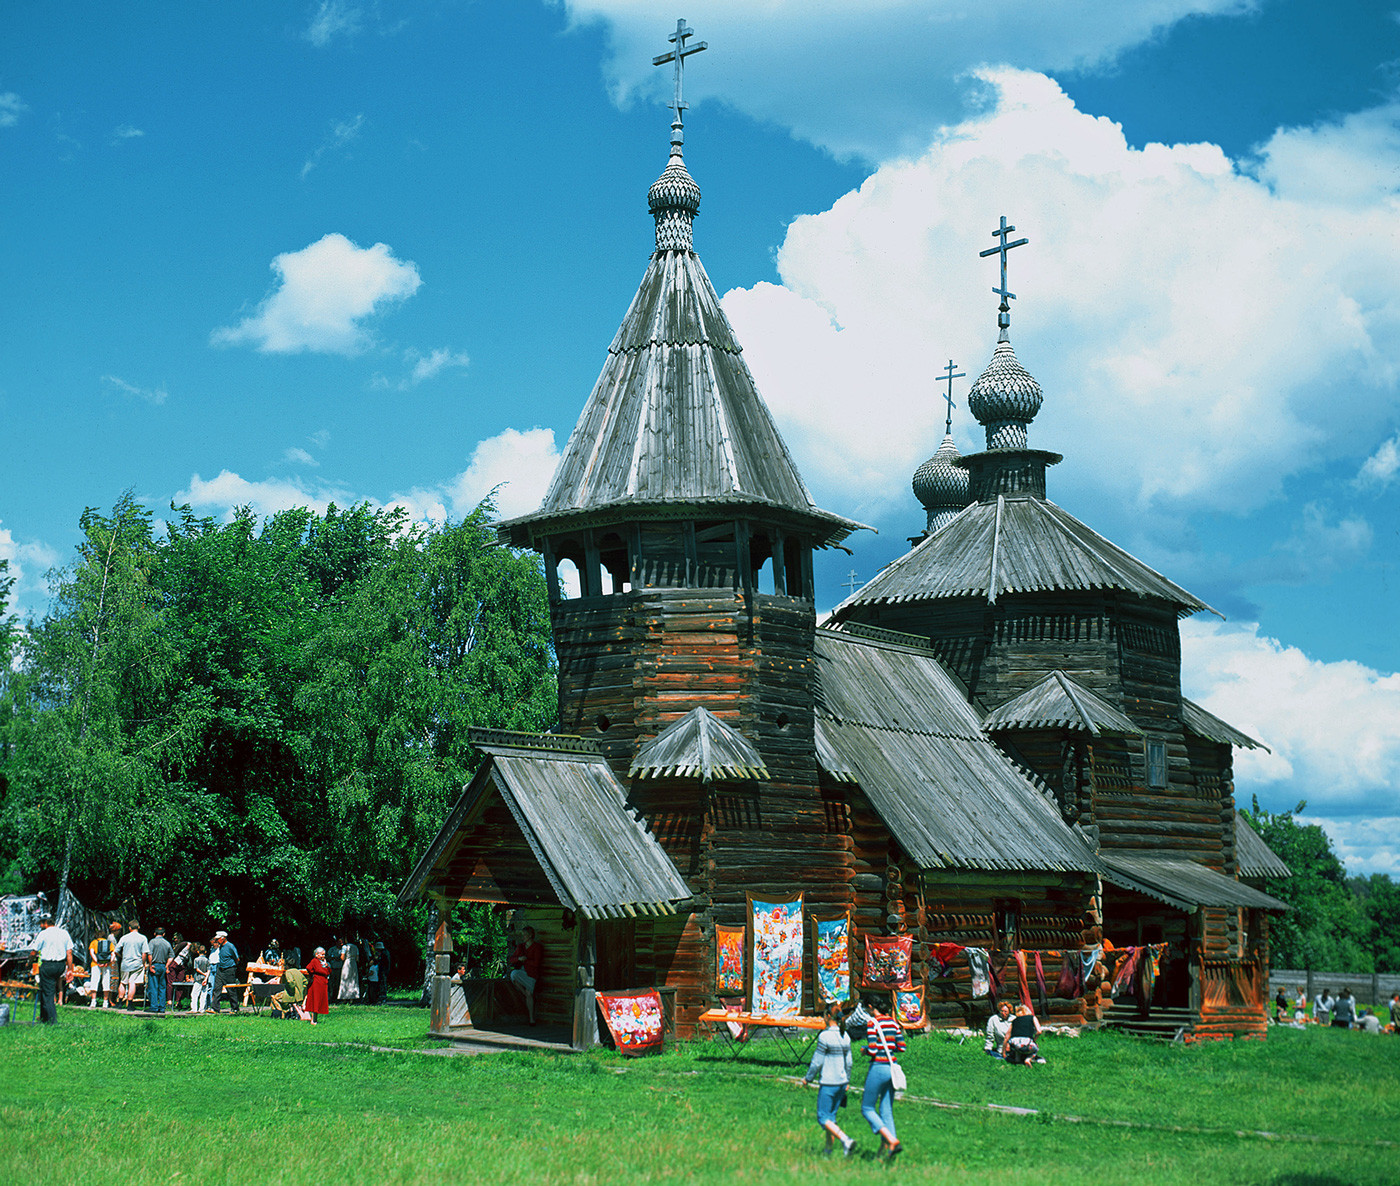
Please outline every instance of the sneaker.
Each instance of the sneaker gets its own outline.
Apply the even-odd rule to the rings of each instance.
[[[894,1145],[889,1148],[888,1155],[889,1160],[892,1161],[902,1152],[902,1145],[900,1142],[896,1141]]]
[[[843,1156],[849,1158],[852,1154],[856,1143],[854,1138],[847,1136],[842,1143]]]

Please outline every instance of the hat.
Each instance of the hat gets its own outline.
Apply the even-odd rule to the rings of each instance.
[[[224,930],[216,931],[214,938],[228,938],[228,933]]]
[[[109,929],[114,930],[121,930],[122,926],[121,922],[114,920],[109,924]]]

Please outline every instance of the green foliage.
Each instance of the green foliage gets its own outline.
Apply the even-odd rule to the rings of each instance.
[[[1267,892],[1291,905],[1290,912],[1270,922],[1271,962],[1277,967],[1369,972],[1375,970],[1373,949],[1368,940],[1369,923],[1360,903],[1348,885],[1345,870],[1325,832],[1317,825],[1302,825],[1294,817],[1306,808],[1302,802],[1291,812],[1273,813],[1261,809],[1256,797],[1244,816],[1264,841],[1290,868],[1292,877],[1270,879],[1264,884]]]
[[[1365,941],[1375,960],[1375,972],[1400,973],[1400,886],[1387,874],[1373,874],[1368,877],[1353,877],[1348,879],[1348,885],[1361,907],[1365,921]]]
[[[543,580],[536,560],[495,546],[485,505],[463,522],[432,529],[409,524],[400,510],[289,510],[260,524],[246,507],[222,524],[179,507],[158,540],[148,511],[125,494],[109,516],[85,511],[79,555],[59,577],[52,609],[30,632],[22,662],[6,686],[14,706],[9,745],[0,755],[10,791],[0,806],[0,870],[16,858],[30,886],[49,888],[67,878],[84,903],[102,909],[130,899],[152,916],[192,934],[225,925],[250,949],[273,933],[356,932],[400,939],[402,955],[418,949],[412,914],[396,906],[395,893],[478,763],[466,733],[473,726],[541,730],[555,717],[553,661]]]

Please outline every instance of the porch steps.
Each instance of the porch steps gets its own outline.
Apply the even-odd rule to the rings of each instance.
[[[1105,1018],[1102,1028],[1111,1028],[1138,1036],[1167,1041],[1173,1041],[1178,1033],[1191,1034],[1198,1019],[1195,1011],[1185,1007],[1170,1007],[1154,1008],[1148,1018],[1139,1017],[1134,1007],[1125,1005]]]

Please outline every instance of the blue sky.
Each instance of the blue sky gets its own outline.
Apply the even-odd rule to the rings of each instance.
[[[1400,222],[1400,5],[1293,0],[1040,0],[743,3],[721,0],[691,11],[637,0],[397,3],[318,0],[221,7],[8,4],[0,8],[0,226],[6,228],[0,288],[0,551],[19,572],[22,609],[43,610],[46,569],[69,558],[84,505],[108,506],[128,487],[158,510],[182,501],[216,517],[245,502],[267,513],[294,503],[401,502],[420,516],[460,516],[500,480],[503,511],[530,510],[591,386],[653,246],[644,193],[667,159],[669,74],[649,65],[683,12],[710,49],[689,60],[686,159],[704,194],[695,242],[818,504],[878,526],[817,566],[823,607],[896,556],[923,521],[907,481],[942,436],[935,376],[949,357],[975,377],[995,344],[994,263],[976,257],[1003,212],[1032,243],[1012,256],[1013,343],[1046,392],[1031,444],[1066,454],[1051,476],[1050,497],[1226,614],[1183,624],[1185,692],[1272,747],[1237,759],[1238,795],[1324,821],[1352,870],[1400,871],[1400,633],[1393,624],[1400,550]],[[959,405],[953,431],[964,453],[980,447],[977,430]]]

